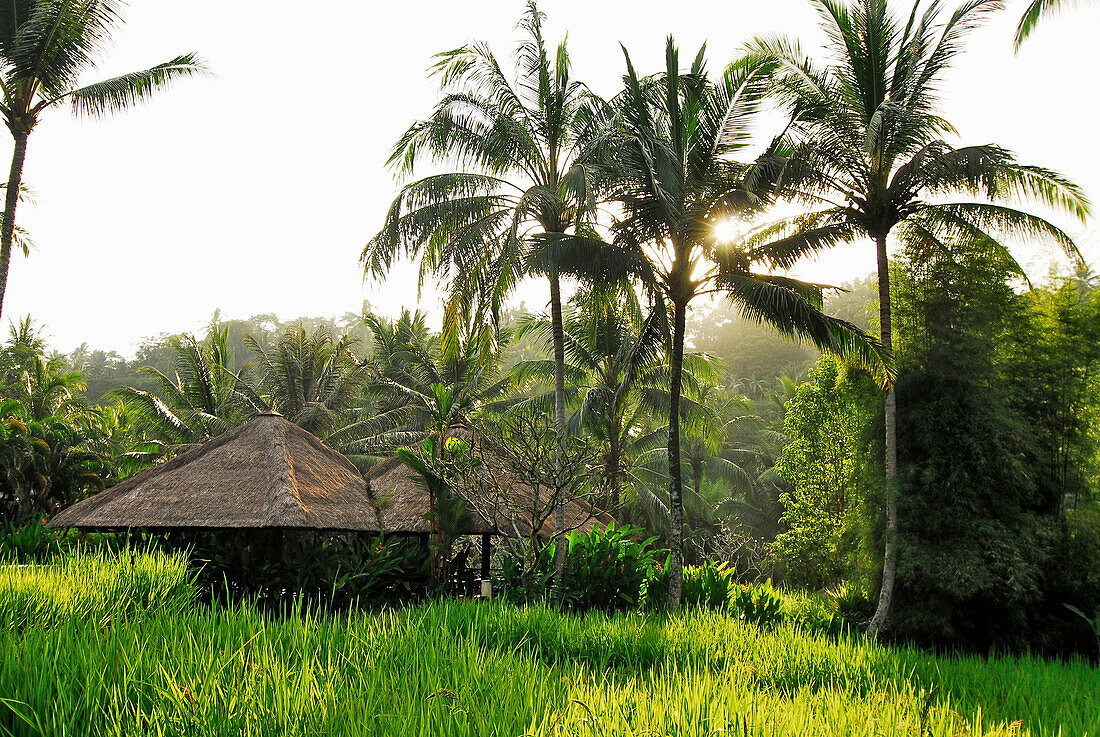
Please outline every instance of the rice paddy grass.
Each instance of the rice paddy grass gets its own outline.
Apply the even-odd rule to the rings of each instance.
[[[1081,660],[1063,663],[1028,657],[955,657],[866,643],[857,638],[824,639],[788,625],[762,629],[716,612],[696,611],[673,615],[569,615],[538,607],[520,608],[500,603],[449,601],[378,612],[320,613],[302,605],[276,614],[251,605],[217,606],[200,605],[183,560],[159,554],[71,556],[51,566],[0,569],[0,735],[648,735],[910,735],[1090,735],[1100,737],[1100,672]]]

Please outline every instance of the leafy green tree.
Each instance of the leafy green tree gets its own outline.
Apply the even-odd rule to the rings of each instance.
[[[1048,285],[1034,288],[1022,297],[1026,317],[1007,340],[1004,359],[1012,407],[1029,419],[1037,445],[1033,463],[1046,511],[1066,513],[1097,491],[1098,446],[1095,428],[1100,406],[1100,291],[1086,273],[1067,278],[1056,278]]]
[[[29,136],[46,110],[62,104],[69,104],[74,114],[96,117],[123,110],[143,101],[175,79],[204,72],[203,64],[192,54],[185,54],[145,70],[132,72],[87,85],[79,85],[78,81],[109,44],[111,31],[120,23],[122,3],[114,0],[6,0],[0,16],[0,90],[3,94],[0,112],[14,139],[14,148],[0,231],[0,309],[3,302],[15,233],[15,216]]]
[[[821,295],[817,286],[752,270],[787,265],[802,252],[798,249],[741,249],[720,241],[714,226],[758,208],[768,198],[769,160],[745,166],[732,158],[748,144],[748,124],[758,109],[765,90],[764,77],[770,65],[749,58],[732,63],[717,82],[707,77],[703,49],[685,74],[680,68],[677,48],[670,37],[666,49],[666,70],[655,77],[640,78],[627,55],[626,87],[616,100],[617,127],[610,192],[623,213],[613,226],[614,240],[624,251],[639,255],[638,269],[650,290],[664,300],[672,312],[668,456],[671,529],[670,607],[679,607],[682,583],[682,542],[683,520],[680,423],[687,311],[691,302],[702,294],[722,293],[750,318],[773,326],[782,333],[808,338],[817,344],[834,349],[857,344],[849,325],[829,318],[820,311]]]
[[[1047,568],[1053,565],[1058,517],[1051,514],[1037,479],[1032,425],[1011,407],[1010,384],[1003,355],[1010,335],[1018,331],[1026,316],[1024,301],[1008,283],[1016,268],[995,250],[958,249],[954,252],[910,259],[899,286],[898,402],[907,417],[906,443],[898,448],[902,482],[898,499],[908,524],[902,529],[897,604],[892,626],[898,635],[932,645],[1026,648],[1043,595]]]
[[[890,235],[923,252],[945,251],[956,241],[1004,250],[996,237],[1021,236],[1052,241],[1073,254],[1077,250],[1068,235],[1045,220],[1002,203],[1026,198],[1084,220],[1090,206],[1079,187],[1050,170],[1018,163],[1009,151],[992,144],[956,148],[941,138],[955,131],[938,113],[938,86],[944,73],[963,48],[963,38],[1003,4],[998,0],[973,0],[962,5],[941,24],[942,4],[933,2],[921,14],[919,1],[905,19],[895,16],[887,0],[859,0],[843,4],[829,0],[815,0],[827,38],[831,64],[820,68],[793,42],[781,38],[756,42],[756,53],[777,65],[775,91],[796,117],[788,132],[794,149],[785,168],[782,191],[786,197],[815,209],[761,229],[754,241],[776,251],[811,252],[864,238],[874,242],[878,267],[879,323],[882,348],[889,354],[892,349],[890,282],[886,244]],[[867,632],[874,637],[884,625],[892,599],[897,561],[897,505],[893,490],[898,469],[897,412],[893,384],[886,385],[885,462],[887,485],[885,552],[879,606]],[[936,200],[960,194],[965,200],[945,203]]]
[[[95,406],[103,403],[108,392],[132,383],[136,375],[136,367],[115,351],[107,351],[90,348],[87,343],[83,343],[65,357],[70,368],[81,373],[86,384],[84,392],[89,405]]]
[[[863,506],[871,480],[868,473],[867,434],[880,407],[877,388],[867,375],[849,371],[833,357],[826,355],[819,360],[787,406],[783,429],[790,441],[783,450],[774,470],[792,487],[782,497],[784,530],[772,544],[773,553],[785,568],[787,582],[821,590],[853,577],[862,539]]]

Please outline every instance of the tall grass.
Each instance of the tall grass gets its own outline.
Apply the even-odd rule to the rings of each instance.
[[[798,735],[1100,735],[1100,677],[1084,663],[1053,663],[1027,658],[940,658],[915,650],[871,646],[858,640],[822,640],[788,625],[763,630],[716,612],[691,612],[670,617],[566,615],[540,608],[454,602],[377,613],[320,614],[301,606],[276,615],[249,605],[213,609],[196,605],[186,571],[178,558],[144,555],[71,559],[54,566],[0,571],[0,735],[71,735]]]
[[[132,552],[116,553],[100,551],[76,556],[63,556],[47,565],[9,565],[0,570],[0,626],[7,630],[20,630],[26,627],[50,628],[70,619],[95,626],[105,626],[129,616],[160,612],[166,615],[178,614],[193,605],[196,593],[185,556]]]

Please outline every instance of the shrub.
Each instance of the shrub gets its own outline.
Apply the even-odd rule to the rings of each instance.
[[[538,550],[533,555],[527,548],[527,541],[515,540],[513,545],[504,549],[504,554],[501,559],[501,572],[496,584],[500,594],[509,602],[521,605],[544,601],[551,585],[553,573],[553,559]]]
[[[720,609],[727,607],[732,592],[737,586],[733,579],[733,571],[728,569],[726,563],[716,564],[709,560],[698,566],[691,566],[685,572],[682,595],[684,604],[688,606],[699,606],[712,609]]]
[[[571,532],[567,540],[568,547],[562,584],[564,601],[568,607],[582,610],[595,609],[610,611],[636,608],[639,604],[642,587],[655,564],[655,551],[650,547],[657,537],[639,538],[641,530],[627,526],[619,527],[610,522],[604,529],[596,525],[590,533]],[[545,551],[552,562],[554,553],[554,545],[550,544]]]
[[[74,530],[52,530],[45,527],[46,519],[41,519],[22,525],[10,524],[0,529],[0,561],[9,561],[19,564],[50,562],[70,552],[119,551],[128,545],[128,535],[109,533],[84,533]],[[147,542],[144,536],[134,535],[139,544]]]
[[[730,603],[730,607],[742,621],[762,626],[767,626],[780,623],[785,620],[785,614],[783,601],[772,588],[769,581],[762,585],[748,584],[735,588]]]
[[[700,566],[685,566],[683,572],[682,603],[685,607],[702,607],[712,609],[721,609],[728,606],[731,594],[738,585],[734,580],[734,571],[728,568],[726,563],[717,564],[712,561],[706,561]],[[652,610],[664,608],[667,602],[669,581],[669,569],[667,560],[663,565],[655,567],[651,576],[647,579],[643,600],[643,608]]]
[[[872,600],[866,588],[860,585],[851,583],[846,583],[835,587],[827,593],[830,600],[834,603],[837,613],[846,624],[854,628],[863,629],[868,625],[874,613],[876,606],[876,602]]]
[[[656,565],[657,551],[650,547],[656,538],[639,538],[640,530],[629,526],[617,527],[611,522],[605,527],[595,526],[591,532],[583,533],[575,531],[567,535],[567,549],[562,585],[563,604],[571,609],[612,611],[638,608],[640,603],[643,587]],[[504,558],[501,575],[505,597],[517,602],[532,602],[547,596],[552,580],[556,543],[550,543],[542,548],[535,557],[514,555]]]
[[[9,524],[0,531],[0,559],[8,559],[18,563],[44,562],[61,552],[61,535],[56,532],[45,528],[45,519],[22,525]]]

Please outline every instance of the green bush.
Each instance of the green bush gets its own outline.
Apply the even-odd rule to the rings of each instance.
[[[9,524],[0,531],[0,559],[10,560],[19,564],[46,561],[62,551],[61,534],[45,528],[45,519],[22,525]]]
[[[700,566],[685,566],[683,571],[682,604],[686,607],[702,607],[712,609],[722,609],[728,606],[731,594],[738,585],[734,579],[734,571],[728,568],[726,563],[717,564],[712,561],[706,561]],[[667,559],[662,565],[655,566],[646,583],[642,604],[644,609],[653,610],[665,608],[668,596],[669,576],[669,567]]]
[[[604,611],[635,609],[640,605],[643,588],[656,565],[657,552],[651,547],[656,538],[641,538],[639,529],[628,526],[618,527],[610,522],[606,527],[594,526],[592,531],[585,533],[574,531],[567,536],[567,549],[562,585],[562,603],[569,608],[582,611],[593,609]],[[539,551],[532,566],[530,555],[513,555],[505,557],[502,566],[502,592],[506,598],[521,604],[547,598],[552,581],[556,544],[551,542]]]
[[[716,564],[708,560],[701,565],[689,567],[685,572],[683,591],[683,603],[689,606],[699,606],[712,609],[721,609],[728,605],[731,595],[737,584],[733,579],[733,571],[727,568],[727,563]]]
[[[734,589],[730,602],[730,607],[740,620],[761,626],[768,626],[783,622],[785,618],[784,602],[771,586],[770,580],[762,585],[746,584]]]
[[[495,584],[501,596],[509,602],[520,605],[545,601],[552,583],[553,571],[553,559],[539,551],[532,557],[524,541],[514,541],[515,545],[506,549],[501,559],[501,568],[500,575]]]
[[[45,527],[46,519],[41,519],[22,525],[10,524],[0,529],[0,561],[9,561],[17,564],[46,563],[70,553],[102,550],[115,553],[128,545],[128,535],[112,533],[82,533],[76,530],[52,530]],[[145,536],[137,535],[137,542],[142,543],[146,542]]]
[[[640,538],[641,530],[627,526],[619,527],[610,522],[604,529],[597,526],[589,533],[572,532],[566,541],[568,546],[562,584],[564,603],[571,608],[582,610],[595,609],[610,611],[638,608],[643,585],[654,566],[656,551],[650,547],[657,538]],[[555,551],[552,543],[544,550],[552,563]]]
[[[874,614],[876,605],[866,588],[858,584],[846,583],[835,587],[826,594],[833,603],[837,613],[845,623],[855,628],[862,629],[866,628]]]

